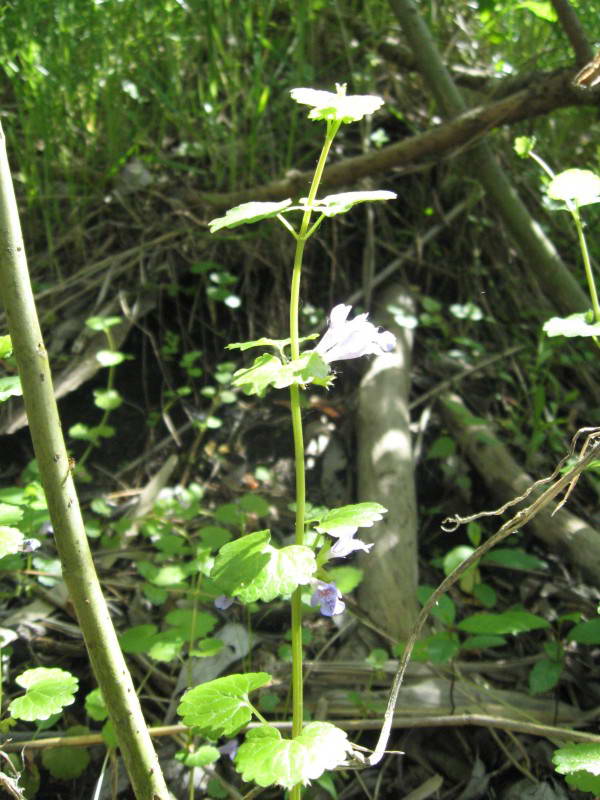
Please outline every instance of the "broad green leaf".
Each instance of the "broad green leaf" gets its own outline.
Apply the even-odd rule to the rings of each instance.
[[[189,576],[189,570],[188,566],[182,563],[178,564],[172,564],[159,567],[149,562],[138,562],[136,566],[141,575],[149,582],[157,586],[164,587],[176,585],[182,583]]]
[[[24,535],[16,528],[5,526],[0,526],[0,559],[10,554],[15,554],[21,551],[24,539]]]
[[[147,653],[152,658],[158,661],[165,662],[170,662],[179,656],[188,641],[183,633],[180,629],[175,628],[156,634],[153,638]]]
[[[114,389],[95,389],[93,393],[94,395],[94,402],[96,406],[103,410],[113,410],[119,407],[122,403],[123,399],[118,391]]]
[[[454,603],[448,595],[442,595],[437,601],[430,613],[432,616],[440,620],[447,625],[453,625],[456,615],[456,608]],[[417,588],[417,597],[420,603],[424,605],[434,591],[434,586],[422,585]]]
[[[212,745],[203,745],[192,752],[184,751],[180,751],[175,755],[175,759],[181,762],[187,767],[202,767],[215,763],[221,756],[220,751]]]
[[[250,202],[239,205],[228,210],[224,217],[212,219],[209,223],[209,229],[212,234],[223,228],[233,228],[243,224],[257,222],[261,220],[274,217],[292,204],[292,200],[290,198],[280,202]]]
[[[556,771],[564,775],[575,775],[581,772],[595,776],[600,788],[600,779],[596,776],[600,776],[600,744],[594,743],[578,743],[576,744],[570,744],[555,751],[552,758]]]
[[[265,516],[269,514],[270,508],[269,503],[260,495],[252,493],[246,493],[237,501],[239,506],[244,512],[254,514],[258,516]]]
[[[532,630],[545,629],[549,627],[548,621],[538,616],[522,610],[512,610],[499,613],[476,613],[458,623],[457,627],[466,633],[481,634],[511,634],[515,635]]]
[[[261,337],[260,339],[237,343],[231,343],[226,345],[226,349],[237,349],[244,351],[255,347],[264,346],[272,347],[280,352],[284,351],[284,348],[289,346],[291,342],[290,338],[278,340],[270,339],[271,338]],[[299,338],[300,343],[318,338],[320,334],[312,334]]]
[[[272,680],[269,674],[262,672],[230,675],[197,686],[189,690],[184,694],[178,707],[177,712],[186,726],[196,729],[201,735],[214,739],[235,734],[251,720],[252,712],[248,696],[251,691],[267,685]]]
[[[19,375],[15,375],[13,376],[4,376],[0,378],[0,402],[4,402],[9,398],[13,396],[22,396],[22,389]]]
[[[342,595],[350,594],[362,581],[364,576],[364,570],[353,566],[329,567],[327,571],[338,589]]]
[[[94,720],[100,722],[106,720],[108,716],[108,714],[101,690],[97,688],[88,693],[84,702],[86,713]]]
[[[600,336],[600,323],[594,323],[589,321],[590,312],[581,312],[575,313],[564,318],[558,317],[551,318],[544,323],[543,329],[547,336],[552,337],[562,335],[570,338],[579,336],[580,337]]]
[[[22,520],[24,512],[22,508],[12,504],[4,503],[0,503],[0,525],[6,525],[11,526],[17,524]]]
[[[114,326],[117,325],[123,321],[121,317],[117,316],[95,316],[87,319],[85,324],[92,330],[100,332],[101,331],[105,331]]]
[[[126,653],[148,653],[151,646],[158,631],[157,626],[152,624],[143,624],[128,629],[119,634],[119,640],[122,650]]]
[[[2,335],[0,338],[0,359],[5,359],[12,355],[13,348],[12,347],[12,343],[10,335]]]
[[[234,375],[231,385],[240,386],[246,394],[256,394],[260,397],[264,395],[267,388],[271,386],[279,389],[288,387],[293,384],[302,384],[314,383],[325,386],[331,381],[329,365],[315,352],[309,352],[298,359],[283,363],[278,357],[268,354],[264,354],[256,358],[251,367],[239,370]]]
[[[278,549],[267,544],[265,551],[269,556],[269,560],[258,575],[246,588],[237,591],[235,595],[244,603],[249,603],[259,600],[269,602],[275,598],[291,594],[298,586],[308,584],[317,570],[315,555],[311,548],[305,546],[293,545]]]
[[[213,525],[200,528],[196,533],[199,535],[203,542],[213,550],[216,550],[232,539],[232,533],[228,530],[219,526],[211,526]]]
[[[190,651],[190,655],[199,658],[205,658],[217,655],[224,647],[224,642],[221,640],[209,637],[204,639],[193,648]]]
[[[166,615],[165,620],[168,624],[180,629],[187,641],[204,636],[212,631],[217,623],[215,616],[205,611],[195,611],[189,608],[179,608],[171,611]]]
[[[600,177],[590,170],[574,169],[568,169],[554,176],[547,188],[547,193],[552,199],[562,201],[566,203],[573,202],[579,206],[597,203],[600,199]]]
[[[71,780],[83,774],[90,762],[89,750],[85,747],[65,745],[42,749],[42,763],[54,778],[62,780]],[[89,734],[89,729],[84,726],[73,726],[65,731],[66,736],[79,736]]]
[[[457,655],[460,648],[460,644],[457,635],[448,631],[442,631],[418,641],[415,646],[411,657],[416,661],[436,663],[446,663]]]
[[[381,107],[384,103],[383,99],[377,96],[369,95],[350,95],[340,94],[309,88],[296,88],[290,91],[292,99],[301,104],[307,105],[312,107],[308,115],[309,119],[316,120],[329,120],[347,123],[360,120],[366,115],[371,115]]]
[[[484,556],[481,560],[481,564],[502,566],[514,569],[527,570],[540,570],[548,568],[546,562],[528,553],[520,548],[495,548]]]
[[[497,604],[497,595],[495,589],[491,586],[482,582],[477,582],[473,587],[472,594],[481,604],[484,608],[491,609]]]
[[[600,617],[596,617],[592,619],[575,625],[568,633],[568,640],[588,645],[596,645],[600,644]]]
[[[311,547],[292,545],[278,550],[269,544],[270,536],[269,531],[259,531],[222,546],[211,574],[211,578],[225,595],[232,597],[239,597],[242,602],[247,603],[262,600],[268,602],[276,597],[289,594],[299,585],[308,583],[316,571],[316,560]]]
[[[492,635],[477,635],[468,637],[461,643],[461,649],[466,650],[480,650],[503,646],[507,643],[504,637]]]
[[[236,766],[241,773],[243,781],[252,781],[262,787],[277,785],[290,789],[297,784],[307,784],[312,780],[316,780],[327,770],[332,770],[344,763],[351,747],[345,732],[330,723],[322,722],[312,722],[305,726],[301,734],[293,739],[283,739],[278,730],[269,726],[265,726],[249,731],[235,758]]]
[[[383,514],[387,512],[386,508],[377,503],[364,502],[345,506],[328,511],[322,516],[316,528],[318,532],[331,534],[335,536],[344,536],[353,534],[360,527],[370,527],[376,522],[381,520]]]
[[[113,350],[101,350],[96,353],[96,359],[102,366],[107,367],[119,365],[129,358],[131,357],[119,351]]]
[[[331,217],[348,211],[355,205],[366,202],[382,201],[395,199],[398,196],[394,192],[383,190],[374,190],[370,191],[353,191],[329,195],[321,199],[315,201],[312,207],[315,212],[323,214],[327,217]],[[302,198],[301,203],[306,209],[307,198]]]
[[[41,667],[27,670],[16,678],[16,683],[26,690],[26,694],[13,700],[8,706],[12,717],[26,721],[44,720],[56,713],[61,712],[64,707],[73,703],[78,686],[78,680],[70,673],[58,668],[45,668]]]
[[[558,683],[563,670],[563,662],[543,658],[536,662],[529,674],[529,690],[532,695],[547,692],[554,688]]]

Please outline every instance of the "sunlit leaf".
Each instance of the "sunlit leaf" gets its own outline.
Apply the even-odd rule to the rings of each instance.
[[[239,205],[228,210],[224,217],[216,218],[209,222],[210,233],[214,233],[223,228],[233,228],[246,223],[253,223],[265,219],[277,216],[280,212],[289,207],[292,203],[291,198],[280,202],[250,202]]]
[[[26,694],[13,700],[9,705],[9,709],[12,716],[25,721],[44,720],[73,703],[78,686],[78,679],[68,672],[58,668],[48,668],[40,667],[25,671],[15,679],[17,684],[26,690]]]

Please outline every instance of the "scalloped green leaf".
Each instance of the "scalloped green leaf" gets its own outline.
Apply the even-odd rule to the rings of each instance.
[[[178,707],[177,712],[184,724],[211,739],[235,734],[251,720],[252,712],[249,697],[249,693],[270,683],[272,678],[268,673],[255,673],[237,674],[219,678],[192,688],[184,694]]]
[[[288,387],[293,384],[302,385],[312,383],[324,386],[331,382],[329,366],[317,352],[308,352],[297,359],[284,363],[276,356],[269,354],[263,354],[257,357],[251,367],[236,371],[231,384],[240,387],[248,395],[255,394],[262,398],[269,387],[280,389]]]
[[[11,527],[2,525],[0,528],[0,558],[7,556],[5,555],[15,554],[21,551],[25,536],[18,529]]]
[[[247,603],[261,600],[268,602],[276,597],[289,594],[299,585],[308,583],[316,571],[316,560],[312,549],[304,546],[292,545],[278,550],[270,545],[270,533],[266,530],[256,532],[222,546],[211,573],[211,578],[223,593],[231,597],[239,597],[241,601]]]
[[[576,337],[583,337],[600,336],[600,323],[589,322],[589,312],[578,312],[565,317],[555,317],[551,318],[544,323],[543,329],[547,336],[552,337],[561,335],[569,338]]]
[[[396,199],[397,194],[393,192],[385,190],[374,190],[370,191],[353,191],[328,195],[321,199],[315,201],[312,208],[315,212],[330,217],[347,212],[354,206],[360,203],[382,201]],[[305,206],[307,199],[303,198],[300,203]]]
[[[364,116],[374,114],[384,103],[383,98],[372,95],[348,95],[309,88],[293,88],[290,93],[292,99],[301,104],[311,106],[308,118],[316,121],[320,120],[335,121],[347,123],[361,120]]]
[[[236,766],[241,773],[243,781],[252,781],[263,787],[278,785],[290,790],[297,784],[307,784],[312,780],[318,779],[325,771],[334,769],[345,762],[351,746],[344,731],[327,722],[310,722],[303,730],[301,734],[293,739],[283,739],[278,730],[269,726],[265,726],[249,731],[235,758]]]
[[[476,613],[458,623],[457,627],[466,633],[481,634],[494,634],[498,635],[511,634],[515,635],[532,630],[545,629],[549,627],[548,621],[538,616],[522,610],[511,610],[500,613]]]
[[[214,233],[224,228],[234,228],[240,225],[245,224],[254,223],[264,219],[271,218],[276,216],[293,203],[290,198],[280,202],[262,202],[254,201],[242,204],[227,210],[224,217],[216,218],[209,222],[210,233]]]
[[[600,744],[594,743],[574,743],[558,749],[553,753],[552,760],[557,772],[564,775],[571,774],[583,770],[595,776],[600,776]]]
[[[360,527],[370,527],[376,522],[381,520],[383,514],[387,513],[387,509],[378,503],[366,502],[364,503],[352,504],[328,511],[322,516],[316,528],[318,532],[331,534],[335,536],[351,535]]]
[[[26,721],[44,720],[57,713],[61,712],[64,707],[73,703],[78,686],[78,679],[68,672],[59,668],[47,668],[42,667],[27,670],[15,679],[16,683],[27,691],[24,695],[15,699],[8,705],[12,717]]]
[[[600,176],[589,170],[573,168],[564,171],[556,175],[550,182],[547,188],[547,193],[552,199],[562,201],[566,203],[573,202],[580,206],[596,203],[600,201]]]
[[[66,745],[42,749],[42,763],[52,776],[61,780],[71,780],[83,774],[90,762],[90,755],[88,749],[84,747]],[[89,734],[89,729],[84,726],[72,726],[65,731],[66,736],[77,736]]]

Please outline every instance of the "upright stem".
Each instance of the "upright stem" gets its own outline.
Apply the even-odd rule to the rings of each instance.
[[[105,701],[137,800],[168,800],[169,795],[127,666],[123,657],[94,566],[73,480],[68,467],[68,459],[54,395],[47,351],[44,346],[32,292],[3,131],[0,125],[0,294],[5,307],[9,330],[20,376],[28,422],[61,562],[64,579],[82,631],[92,667]]]
[[[292,360],[299,358],[299,313],[302,260],[314,202],[329,150],[334,137],[341,123],[333,122],[328,124],[326,137],[313,178],[309,192],[307,204],[308,208],[304,212],[296,244],[290,295],[290,344]],[[291,611],[292,687],[292,738],[301,734],[303,719],[303,672],[301,587],[297,587],[292,596]],[[298,546],[304,544],[305,510],[305,472],[303,434],[301,412],[300,392],[298,384],[290,386],[290,400],[294,447],[296,502],[295,529],[295,541]],[[290,791],[290,800],[300,800],[302,787],[298,784]]]

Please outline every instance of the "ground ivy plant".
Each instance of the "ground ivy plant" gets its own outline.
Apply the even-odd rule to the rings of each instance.
[[[345,557],[357,550],[368,551],[372,546],[355,537],[358,529],[371,527],[387,511],[380,504],[367,502],[315,513],[306,503],[301,394],[310,385],[330,387],[333,381],[332,363],[371,354],[382,354],[393,349],[396,340],[391,333],[377,329],[364,314],[353,316],[351,307],[340,303],[331,310],[328,329],[315,345],[316,335],[299,337],[299,303],[304,246],[326,218],[345,213],[358,203],[393,199],[397,195],[388,191],[345,192],[318,198],[317,193],[331,145],[342,124],[358,121],[379,109],[384,102],[377,96],[347,96],[344,84],[334,93],[305,88],[292,89],[292,100],[309,107],[308,119],[325,124],[325,138],[307,197],[295,202],[290,199],[274,202],[248,202],[231,209],[210,223],[211,232],[276,218],[294,238],[296,244],[292,270],[288,337],[278,340],[263,338],[248,342],[229,344],[229,348],[243,351],[255,348],[263,349],[250,366],[236,371],[232,384],[249,395],[264,396],[269,389],[289,390],[295,459],[295,544],[280,548],[273,545],[269,530],[256,531],[221,546],[210,576],[222,594],[215,603],[223,610],[235,600],[245,604],[291,596],[292,720],[291,737],[286,738],[264,718],[249,696],[268,685],[272,676],[263,672],[229,675],[187,690],[177,710],[184,723],[197,733],[211,739],[234,736],[253,719],[259,723],[248,732],[233,760],[243,779],[264,787],[277,785],[289,790],[292,800],[300,798],[302,786],[353,759],[353,747],[344,731],[329,722],[304,722],[302,648],[303,595],[310,586],[310,603],[328,617],[342,612],[345,603],[328,567],[329,561]]]

